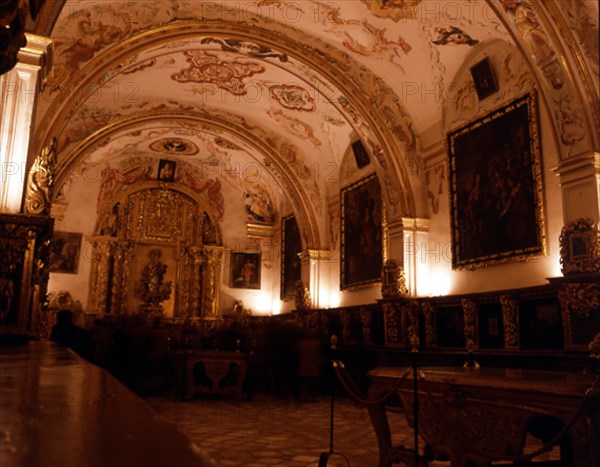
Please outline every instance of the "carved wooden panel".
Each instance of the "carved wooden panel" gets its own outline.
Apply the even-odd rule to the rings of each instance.
[[[38,321],[40,306],[46,294],[48,275],[47,261],[49,253],[49,247],[53,226],[53,219],[41,216],[15,215],[0,214],[0,325],[5,331],[34,334],[38,334],[40,325]]]

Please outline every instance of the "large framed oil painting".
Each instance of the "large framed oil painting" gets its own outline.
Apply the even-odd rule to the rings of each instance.
[[[260,289],[261,263],[261,257],[260,253],[232,252],[231,255],[231,288],[256,289]]]
[[[383,227],[385,215],[382,202],[380,185],[377,176],[373,174],[341,190],[341,237],[340,286],[342,290],[375,283],[380,283],[384,258],[384,242]]]
[[[281,299],[286,299],[294,296],[295,290],[295,285],[296,281],[301,280],[301,261],[298,255],[302,251],[301,238],[297,222],[295,216],[291,215],[282,219],[282,240],[281,263],[281,290],[280,295]]]
[[[55,231],[52,238],[50,250],[49,263],[49,272],[55,272],[76,274],[78,265],[82,239],[82,233],[76,233]]]
[[[490,114],[453,132],[448,135],[450,179],[452,240],[452,269],[472,269],[512,261],[524,260],[545,254],[546,246],[542,198],[542,187],[536,98],[534,94],[528,94]]]

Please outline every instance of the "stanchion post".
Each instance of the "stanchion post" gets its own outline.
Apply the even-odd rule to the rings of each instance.
[[[343,453],[334,453],[334,418],[335,396],[335,370],[337,366],[342,364],[338,358],[337,345],[337,336],[332,335],[330,341],[330,353],[332,366],[330,376],[330,434],[329,451],[321,453],[319,460],[318,467],[326,467],[331,456],[337,455],[343,458],[349,467],[350,463],[347,457]]]
[[[419,423],[418,419],[419,413],[418,388],[418,380],[419,376],[418,365],[418,348],[414,347],[413,346],[412,353],[413,381],[413,409],[414,427],[413,425],[414,433],[414,463],[415,467],[419,467],[419,438],[418,440]]]

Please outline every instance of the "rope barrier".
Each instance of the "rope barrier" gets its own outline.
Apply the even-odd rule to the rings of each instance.
[[[400,378],[392,390],[387,394],[379,399],[373,400],[369,400],[359,389],[348,374],[347,371],[341,362],[337,361],[333,361],[333,366],[338,379],[348,394],[358,402],[364,405],[377,405],[382,404],[389,400],[396,392],[407,377],[411,369],[407,369]]]
[[[333,366],[339,370],[343,375],[347,381],[350,385],[355,394],[359,395],[362,398],[367,398],[358,387],[349,375],[347,370],[345,366],[341,360],[337,360],[332,362]]]
[[[544,453],[549,451],[558,444],[562,437],[570,430],[588,401],[594,394],[600,390],[600,376],[598,376],[594,382],[586,391],[582,400],[571,418],[551,440],[533,452],[525,455],[509,455],[499,456],[491,455],[470,449],[469,453],[473,454],[491,461],[504,461],[521,462],[530,460]],[[347,393],[356,401],[364,405],[376,405],[383,404],[389,400],[396,392],[409,375],[411,368],[407,368],[398,380],[394,387],[384,396],[375,400],[369,400],[366,397],[351,378],[343,363],[338,360],[332,360],[332,365],[338,379]],[[425,393],[432,398],[435,397],[428,391]]]

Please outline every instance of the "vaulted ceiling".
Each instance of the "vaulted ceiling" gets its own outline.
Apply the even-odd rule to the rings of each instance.
[[[361,138],[385,187],[389,210],[399,216],[428,216],[421,176],[411,171],[410,160],[444,140],[446,102],[458,98],[453,85],[471,56],[497,43],[527,53],[519,43],[518,28],[536,27],[537,16],[518,2],[401,0],[303,1],[268,0],[231,2],[171,1],[119,2],[106,0],[91,3],[65,2],[60,12],[48,10],[36,28],[54,39],[54,74],[47,80],[36,114],[35,143],[39,151],[53,136],[58,138],[60,199],[68,199],[68,184],[86,168],[96,164],[104,180],[114,178],[121,186],[156,175],[160,158],[177,161],[179,181],[202,193],[218,180],[220,192],[210,198],[217,212],[235,204],[248,206],[248,215],[258,222],[274,223],[294,211],[303,225],[304,240],[310,247],[328,243],[328,199],[337,193],[344,178],[340,171],[352,141]],[[254,209],[247,203],[260,199]]]

